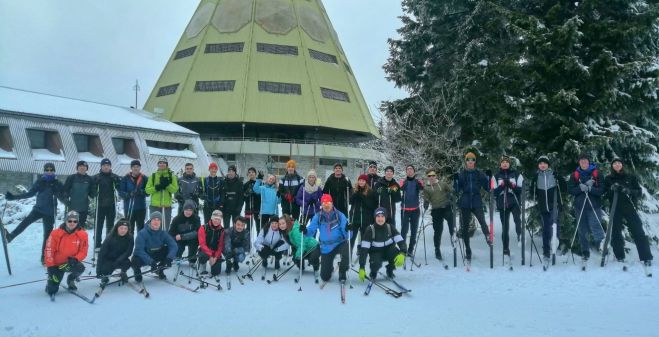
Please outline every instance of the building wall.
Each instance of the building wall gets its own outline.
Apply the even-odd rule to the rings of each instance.
[[[29,189],[32,185],[36,175],[29,173],[20,173],[4,171],[0,171],[0,193],[4,194],[6,191],[19,192],[14,186],[22,185]]]

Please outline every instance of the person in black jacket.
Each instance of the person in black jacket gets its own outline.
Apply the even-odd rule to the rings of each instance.
[[[217,175],[219,168],[215,162],[211,162],[209,166],[209,176],[201,178],[202,194],[204,199],[203,216],[204,223],[210,223],[213,211],[220,210],[221,192],[221,188],[222,178]]]
[[[533,194],[532,199],[536,201],[536,206],[540,214],[542,221],[543,259],[543,264],[545,268],[549,266],[549,262],[552,244],[553,234],[553,224],[556,223],[556,236],[555,240],[558,240],[560,227],[559,219],[560,219],[559,213],[562,207],[561,189],[561,185],[565,185],[564,179],[558,174],[550,168],[550,162],[548,157],[543,155],[539,157],[537,161],[538,169],[532,180],[530,189]],[[559,242],[555,241],[554,244],[557,248]]]
[[[521,235],[521,211],[519,201],[521,197],[522,185],[522,181],[519,175],[511,166],[510,158],[507,156],[502,156],[500,163],[500,170],[495,176],[495,186],[494,194],[502,225],[502,236],[504,260],[506,265],[512,265],[509,246],[509,223],[511,213],[515,224],[515,229],[518,243]]]
[[[352,188],[350,180],[343,174],[343,166],[339,163],[334,164],[334,174],[328,177],[323,188],[323,193],[329,194],[334,202],[334,207],[345,215],[348,215],[348,199],[352,192]]]
[[[637,200],[641,197],[642,193],[641,187],[636,176],[623,170],[623,161],[619,158],[615,158],[611,164],[612,171],[605,179],[606,192],[610,197],[611,202],[613,202],[613,195],[616,190],[618,193],[617,205],[611,205],[611,209],[615,208],[615,213],[612,222],[611,243],[615,257],[619,261],[624,263],[625,259],[624,240],[622,233],[624,219],[637,248],[639,258],[644,264],[646,268],[650,266],[653,259],[648,241],[643,228],[642,222],[635,207]]]
[[[366,180],[367,184],[371,190],[375,190],[376,185],[380,180],[382,177],[378,176],[378,172],[377,163],[374,161],[370,161],[368,166],[367,173],[367,178]]]
[[[225,229],[230,227],[231,225],[240,214],[243,206],[243,186],[242,179],[237,174],[237,170],[235,165],[230,165],[226,176],[221,184],[221,208],[223,215],[223,220]]]
[[[63,197],[63,185],[56,179],[55,170],[55,165],[49,162],[44,165],[44,174],[36,181],[28,192],[23,194],[15,195],[8,191],[5,195],[7,201],[17,200],[30,198],[36,195],[36,203],[27,217],[23,219],[15,229],[11,233],[7,231],[5,227],[1,227],[5,232],[5,237],[8,243],[15,239],[19,235],[30,225],[41,218],[43,225],[43,239],[41,253],[41,263],[45,262],[43,254],[46,242],[53,228],[54,224],[57,206],[57,199]]]
[[[117,269],[121,269],[120,276],[123,283],[127,282],[128,278],[126,272],[131,266],[129,258],[132,253],[134,246],[134,242],[133,237],[129,230],[129,223],[126,219],[122,218],[115,225],[113,229],[103,242],[98,258],[97,271],[96,269],[97,277],[101,277],[101,283],[105,284],[109,282],[109,276]]]
[[[354,188],[354,192],[350,198],[351,207],[350,216],[351,231],[354,233],[351,236],[351,248],[354,247],[357,237],[357,230],[362,238],[366,229],[370,223],[371,216],[377,206],[375,193],[368,184],[368,177],[363,174],[358,177],[357,183]]]
[[[225,236],[224,255],[226,259],[226,273],[230,275],[232,268],[235,272],[239,270],[239,263],[244,261],[248,252],[250,251],[250,235],[249,230],[246,229],[247,219],[239,215],[235,220],[233,227],[227,230]]]
[[[304,186],[305,179],[298,174],[296,170],[296,162],[290,159],[287,163],[287,173],[280,179],[279,186],[279,194],[281,198],[282,213],[291,215],[294,219],[298,219],[300,214],[300,206],[295,201],[299,189]]]
[[[175,217],[172,222],[169,233],[176,241],[178,248],[176,256],[179,260],[182,256],[187,246],[188,251],[188,260],[192,266],[196,261],[196,257],[199,243],[198,242],[198,231],[201,225],[201,221],[196,212],[197,207],[192,200],[188,199],[184,204],[182,214]]]
[[[83,161],[78,161],[76,167],[77,172],[67,177],[67,178],[64,184],[64,191],[66,203],[68,210],[74,210],[78,212],[80,221],[79,226],[86,229],[86,222],[88,217],[90,200],[96,196],[96,188],[94,185],[94,179],[87,174],[88,166],[87,162]]]
[[[395,268],[403,265],[407,249],[405,241],[393,225],[386,222],[386,209],[380,207],[375,210],[375,224],[370,225],[366,230],[361,242],[359,258],[360,269],[359,272],[359,279],[363,282],[365,278],[365,267],[367,256],[369,257],[370,267],[370,271],[369,275],[371,280],[375,279],[384,261],[388,261],[386,268],[386,273],[387,277],[393,279],[395,276],[393,272]]]
[[[395,216],[396,212],[396,204],[402,200],[402,194],[400,185],[394,179],[394,166],[387,166],[385,169],[385,176],[380,179],[375,186],[375,190],[377,202],[377,207],[382,207],[386,209],[387,222],[395,227],[396,225],[396,220]]]
[[[99,173],[93,177],[97,188],[97,204],[95,229],[94,238],[94,249],[97,254],[100,250],[104,223],[106,228],[106,236],[110,233],[115,222],[116,210],[116,195],[120,182],[120,178],[116,174],[112,173],[111,167],[112,165],[110,159],[104,158],[101,162],[101,169]]]
[[[254,167],[250,167],[247,172],[248,172],[248,180],[243,186],[243,195],[244,199],[245,217],[249,220],[248,229],[253,233],[258,233],[261,229],[259,224],[261,223],[260,216],[261,196],[253,191],[254,184],[256,183],[257,172]],[[255,223],[255,228],[252,228],[252,223]]]
[[[121,180],[119,190],[119,196],[124,199],[124,211],[130,226],[131,235],[134,235],[136,227],[138,232],[144,227],[146,212],[146,186],[148,181],[148,177],[141,173],[141,164],[139,160],[131,160],[131,171],[126,174]]]

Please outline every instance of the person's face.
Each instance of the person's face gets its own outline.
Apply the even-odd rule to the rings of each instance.
[[[331,202],[326,202],[322,204],[322,209],[326,212],[331,212],[333,208],[333,203]]]
[[[430,183],[432,184],[436,184],[438,180],[437,181],[437,176],[433,174],[432,175],[428,175],[427,177]]]
[[[585,170],[589,168],[590,164],[589,160],[587,159],[580,159],[579,161],[579,165],[582,170]]]
[[[128,226],[123,226],[123,225],[118,227],[118,231],[117,232],[120,237],[127,235],[128,231]]]
[[[83,165],[81,165],[77,167],[77,173],[82,175],[86,174],[87,170],[88,172],[87,166]]]
[[[414,176],[415,172],[413,168],[412,167],[408,167],[407,169],[406,167],[406,174],[409,178],[410,177]]]
[[[287,167],[287,173],[291,175],[295,172],[295,167]]]
[[[548,164],[544,162],[540,162],[539,164],[538,162],[538,166],[539,170],[543,171],[547,170],[549,166]]]
[[[249,172],[248,170],[248,178],[251,180],[255,180],[256,176],[256,172],[250,170]]]
[[[621,162],[617,161],[615,162],[614,162],[612,166],[613,168],[616,172],[620,172],[622,170],[623,166],[623,164]]]
[[[378,214],[375,218],[375,220],[376,224],[380,225],[384,225],[386,221],[386,217],[384,215],[380,214]]]
[[[184,216],[189,218],[190,217],[193,215],[193,209],[185,209],[184,212]]]
[[[55,174],[55,173],[54,169],[50,168],[48,168],[44,170],[44,175],[50,176]]]
[[[150,228],[155,231],[156,231],[160,230],[161,224],[161,219],[159,218],[152,218],[150,222]]]
[[[246,226],[246,224],[244,222],[240,221],[236,221],[234,225],[234,227],[237,232],[241,232],[245,230]]]
[[[375,166],[369,166],[368,169],[368,173],[371,174],[377,174],[377,167]]]
[[[391,180],[392,179],[394,174],[393,170],[386,170],[385,172],[385,176],[387,180]]]
[[[334,168],[334,172],[335,176],[339,177],[340,176],[343,174],[343,170],[342,167],[338,166]]]
[[[468,169],[474,169],[476,164],[476,163],[475,159],[467,159],[466,161],[466,165]]]
[[[510,168],[510,163],[507,161],[503,161],[500,163],[500,167],[502,170],[506,170]]]
[[[131,165],[131,171],[133,175],[134,176],[135,176],[139,175],[141,170],[141,166],[137,165],[133,165],[132,167]]]
[[[271,226],[271,230],[278,230],[279,226],[279,222],[271,222],[270,225]]]
[[[74,219],[67,219],[66,227],[70,230],[72,230],[76,228],[78,224],[78,220]]]
[[[279,220],[278,225],[279,230],[284,231],[282,230],[286,230],[287,226],[286,220],[287,219],[283,218]]]
[[[167,163],[163,162],[158,162],[158,168],[159,170],[163,170],[167,169]]]
[[[229,170],[227,174],[227,176],[231,179],[233,179],[236,175],[235,171],[231,170]]]
[[[209,170],[211,176],[213,176],[213,177],[217,175],[218,169],[214,167],[211,167]]]
[[[314,184],[315,186],[316,180],[316,176],[309,176],[308,179],[309,184],[313,186]]]
[[[367,183],[366,180],[362,179],[359,179],[358,182],[358,186],[361,188],[365,187],[366,183]]]
[[[192,175],[194,172],[194,167],[192,166],[185,166],[185,174],[188,175]]]
[[[101,171],[104,173],[108,173],[110,171],[111,167],[111,165],[107,164],[105,164],[101,166]]]
[[[274,184],[276,180],[275,176],[273,175],[269,175],[268,178],[267,183],[270,185]]]
[[[216,217],[211,219],[212,220],[212,224],[216,227],[218,227],[222,225],[222,221],[221,218]]]

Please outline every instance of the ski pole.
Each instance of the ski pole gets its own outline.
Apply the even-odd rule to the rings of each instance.
[[[10,276],[12,275],[11,267],[10,262],[7,244],[8,246],[7,238],[6,236],[8,232],[4,223],[4,217],[8,203],[8,201],[5,201],[5,204],[3,208],[2,214],[0,217],[0,224],[1,238],[3,242],[2,242],[5,258],[7,269]]]
[[[424,221],[426,209],[425,211],[425,208],[421,215],[421,225],[423,233],[423,239],[424,251],[424,255],[425,265],[428,265],[427,256],[426,242],[425,227],[425,223]]]
[[[304,264],[303,254],[303,243],[304,233],[300,231],[300,245],[298,250],[300,254],[299,267],[300,270],[299,273],[298,283],[300,284],[298,291],[302,291],[301,282],[302,272]],[[305,192],[303,190],[303,197]],[[301,224],[298,225],[301,226]],[[303,204],[304,206],[304,201]]]
[[[584,200],[579,216],[576,223],[575,230],[573,237],[571,241],[569,249],[572,257],[573,263],[576,264],[574,257],[574,254],[572,250],[573,245],[576,238],[577,234],[580,224],[585,207],[586,203],[586,200]],[[568,257],[564,263],[566,263],[569,261],[569,257]]]

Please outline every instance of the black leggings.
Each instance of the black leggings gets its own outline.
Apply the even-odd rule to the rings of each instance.
[[[395,257],[399,254],[399,250],[395,244],[391,244],[383,248],[369,252],[370,278],[375,279],[384,261],[388,261],[388,265],[386,267],[387,271],[391,271],[395,270],[395,265],[394,261]]]
[[[12,240],[22,233],[26,228],[37,220],[42,219],[43,227],[43,237],[41,253],[42,262],[43,261],[45,246],[47,240],[51,233],[53,229],[54,221],[54,215],[45,215],[38,211],[34,209],[28,214],[29,215],[21,221],[17,227],[13,230],[11,234]]]
[[[510,255],[509,242],[509,229],[510,225],[509,222],[510,218],[510,214],[512,213],[515,226],[516,234],[519,236],[521,233],[521,213],[520,209],[518,205],[514,205],[514,206],[508,209],[503,210],[499,210],[500,219],[502,224],[502,233],[503,249],[504,255]]]
[[[471,253],[469,231],[469,224],[472,214],[475,216],[481,227],[483,233],[487,241],[489,238],[489,230],[485,221],[484,212],[482,208],[461,208],[461,228],[460,228],[462,236],[465,246],[465,258],[469,260],[471,259]]]
[[[116,209],[114,205],[113,206],[103,207],[99,207],[97,211],[97,215],[95,225],[95,231],[94,236],[95,244],[94,248],[100,249],[102,241],[103,224],[105,224],[106,232],[106,237],[110,233],[114,225],[116,214]]]
[[[441,241],[444,225],[444,219],[447,223],[451,237],[455,231],[455,218],[451,207],[446,207],[444,208],[439,208],[431,210],[432,223],[434,231],[433,240],[434,246],[436,250],[440,249]]]
[[[349,254],[347,242],[343,242],[327,254],[321,254],[321,279],[325,282],[329,281],[333,272],[334,267],[333,264],[334,259],[337,254],[341,256],[341,260],[339,266],[339,281],[346,281],[346,273],[349,267]]]
[[[623,219],[626,220],[626,224],[637,248],[640,261],[649,261],[653,259],[647,237],[644,232],[642,222],[636,211],[632,209],[630,210],[622,207],[616,211],[612,222],[613,224],[611,236],[611,245],[613,249],[615,257],[618,259],[625,259],[624,240],[622,233]]]
[[[70,273],[67,278],[67,282],[73,280],[79,276],[84,272],[85,268],[83,264],[79,262],[72,265],[67,265],[67,263],[57,266],[52,266],[47,268],[48,276],[46,290],[47,294],[53,294],[57,293],[60,284],[66,271]]]

